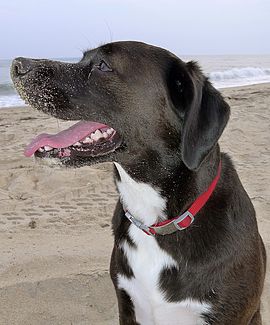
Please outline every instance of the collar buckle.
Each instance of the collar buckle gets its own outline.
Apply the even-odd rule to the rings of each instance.
[[[129,220],[130,222],[140,229],[145,233],[148,235],[153,236],[156,234],[155,230],[152,228],[148,226],[147,226],[134,217],[127,211],[126,210],[125,215]]]
[[[184,213],[174,220],[173,221],[174,226],[179,230],[183,230],[187,228],[193,223],[194,219],[194,218],[193,214],[189,211],[188,210],[184,212]]]

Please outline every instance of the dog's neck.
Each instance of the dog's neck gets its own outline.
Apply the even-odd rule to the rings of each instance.
[[[151,225],[155,223],[175,216],[184,212],[197,197],[200,194],[205,191],[213,179],[216,175],[220,155],[219,150],[219,146],[218,149],[209,156],[206,162],[201,166],[199,171],[193,172],[181,167],[175,169],[175,173],[171,172],[169,174],[170,176],[166,178],[166,181],[160,182],[161,186],[154,185],[156,182],[144,182],[136,180],[131,176],[129,170],[117,162],[114,163],[117,171],[118,176],[116,180],[116,184],[120,195],[120,199],[124,209],[129,211],[129,213],[142,222],[147,225]],[[183,180],[187,180],[187,183],[183,183]],[[156,175],[159,175],[158,170]],[[166,189],[163,184],[166,184]]]
[[[121,165],[115,162],[115,165],[119,174],[119,180],[116,182],[120,196],[121,201],[123,205],[124,209],[128,210],[130,213],[144,223],[150,225],[156,222],[160,219],[166,219],[166,215],[165,212],[166,208],[167,200],[160,195],[160,189],[154,187],[149,184],[141,182],[135,181]]]

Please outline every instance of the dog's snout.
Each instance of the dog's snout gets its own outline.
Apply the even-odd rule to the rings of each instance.
[[[12,71],[15,77],[19,77],[25,75],[31,71],[33,67],[33,64],[31,59],[23,58],[24,57],[20,57],[15,59],[14,58],[12,65]]]

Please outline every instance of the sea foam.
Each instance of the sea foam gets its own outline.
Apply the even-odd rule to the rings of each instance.
[[[242,68],[234,68],[222,71],[214,71],[207,74],[209,78],[215,86],[219,88],[224,87],[242,86],[246,85],[262,83],[270,82],[270,69],[265,69],[257,67],[246,67]]]

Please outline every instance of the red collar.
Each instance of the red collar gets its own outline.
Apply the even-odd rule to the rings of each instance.
[[[127,210],[125,213],[126,217],[136,226],[142,230],[148,235],[165,235],[170,234],[178,230],[183,230],[187,228],[192,224],[194,220],[194,216],[199,212],[206,203],[210,197],[214,190],[220,177],[221,171],[221,161],[218,167],[218,171],[216,176],[206,191],[199,196],[193,203],[188,210],[179,216],[157,223],[156,223],[151,226],[147,226],[142,223],[137,219],[131,215]]]

